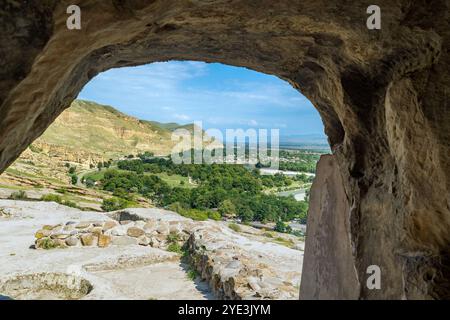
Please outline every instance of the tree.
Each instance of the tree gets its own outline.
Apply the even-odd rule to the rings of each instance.
[[[216,221],[220,221],[221,219],[221,214],[219,212],[210,210],[207,214],[208,214],[208,218]]]
[[[85,181],[85,185],[89,188],[91,188],[95,186],[95,181],[90,178],[87,178]]]
[[[76,167],[72,166],[74,167],[70,167],[69,170],[69,174],[74,174],[76,170]]]
[[[78,178],[76,174],[72,174],[74,175],[71,175],[71,183],[74,185],[76,185],[78,181]]]
[[[103,165],[103,163],[102,162],[98,162],[97,165],[98,170],[100,171],[102,169]]]
[[[282,233],[286,232],[286,226],[280,219],[279,222],[278,220],[274,229],[276,231]]]
[[[180,214],[181,214],[187,209],[179,202],[175,202],[171,204],[168,207],[169,210],[176,212]]]
[[[232,201],[228,199],[227,199],[223,201],[222,201],[218,209],[218,211],[222,216],[227,217],[235,217],[237,213],[236,207]]]
[[[103,203],[101,207],[104,211],[114,211],[123,209],[127,208],[129,204],[127,200],[119,198],[113,197],[115,198],[105,199],[104,198]]]
[[[154,153],[152,152],[146,151],[142,154],[138,154],[138,157],[142,160],[147,160],[153,157],[154,157]]]

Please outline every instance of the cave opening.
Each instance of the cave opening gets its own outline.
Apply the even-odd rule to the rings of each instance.
[[[316,222],[322,231],[307,239],[318,239],[310,247],[323,249],[309,259],[312,283],[301,291],[312,299],[444,299],[449,297],[448,250],[450,241],[449,168],[448,92],[449,80],[448,2],[439,0],[432,4],[397,1],[381,1],[378,5],[382,15],[381,30],[367,28],[367,4],[361,2],[348,5],[331,1],[280,1],[249,2],[199,1],[169,3],[162,1],[78,1],[82,14],[81,28],[68,29],[67,1],[6,2],[0,22],[2,40],[0,78],[0,172],[4,171],[73,101],[86,83],[101,72],[117,67],[136,66],[159,61],[180,60],[215,62],[244,67],[284,79],[308,98],[320,113],[333,155],[320,166],[326,172],[316,197],[323,206]],[[366,285],[367,273],[375,265],[382,273],[381,290]],[[338,203],[344,210],[337,226],[328,213]],[[0,212],[2,217],[12,216],[7,210]]]
[[[289,278],[285,274],[277,275],[280,282],[291,283],[290,298],[298,299],[298,295],[305,245],[306,225],[310,190],[320,156],[331,153],[320,116],[310,102],[288,83],[276,77],[246,69],[215,63],[210,64],[196,61],[171,61],[139,66],[113,69],[99,74],[86,85],[67,109],[60,114],[49,127],[0,177],[1,193],[12,200],[40,200],[89,211],[114,212],[109,216],[121,224],[137,224],[146,220],[132,211],[137,207],[146,208],[157,207],[172,211],[195,221],[214,221],[239,236],[251,235],[249,244],[259,244],[263,250],[278,255],[277,262],[289,266]],[[190,156],[198,146],[190,142],[181,150],[177,149],[180,129],[186,131],[190,139],[195,140],[196,129],[200,132],[201,160],[196,163],[194,157],[176,164],[174,158],[177,153]],[[182,252],[187,245],[185,239],[166,244],[165,250]],[[199,297],[209,297],[204,281],[199,276],[195,281]],[[148,267],[139,271],[143,276],[146,270],[163,276],[163,270]],[[186,273],[193,272],[188,263],[180,262],[181,269]],[[180,270],[168,263],[165,267],[176,275]],[[145,294],[158,298],[164,296],[154,290]],[[116,277],[117,272],[104,273],[103,277]],[[206,160],[206,151],[216,156]],[[151,240],[139,244],[153,246]],[[81,238],[75,246],[85,245]],[[279,253],[277,246],[285,247]],[[113,234],[113,242],[119,242]]]

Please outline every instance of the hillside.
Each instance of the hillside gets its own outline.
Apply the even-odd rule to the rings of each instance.
[[[171,139],[172,131],[178,128],[192,129],[192,125],[179,125],[175,123],[164,124],[152,121],[140,120],[120,112],[112,107],[101,105],[93,102],[77,100],[72,103],[71,107],[64,111],[46,131],[33,145],[42,148],[49,148],[62,147],[73,150],[73,154],[84,152],[102,156],[104,158],[115,157],[147,151],[153,152],[157,155],[168,155],[174,143]]]
[[[49,193],[63,192],[64,200],[76,202],[79,206],[94,209],[99,209],[103,199],[112,195],[98,190],[88,189],[80,182],[84,175],[96,173],[98,163],[103,163],[111,159],[116,160],[132,154],[136,155],[147,151],[152,152],[156,155],[168,155],[176,142],[171,140],[171,136],[174,130],[181,128],[193,132],[193,124],[180,125],[176,123],[161,123],[153,121],[140,120],[125,114],[110,106],[105,106],[92,102],[80,100],[75,100],[52,124],[41,137],[36,140],[21,155],[0,177],[0,198],[8,198],[13,192],[25,191],[28,198],[39,199]],[[75,173],[79,179],[75,186],[72,182],[72,174],[68,172],[70,166],[75,168]],[[149,201],[143,198],[137,198],[140,206],[148,207]],[[173,184],[174,177],[164,177],[167,182]]]

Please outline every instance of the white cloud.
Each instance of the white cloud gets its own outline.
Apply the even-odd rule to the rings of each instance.
[[[190,120],[190,117],[188,115],[184,114],[176,114],[178,113],[174,114],[174,118],[178,119],[176,120],[181,120],[185,121]]]
[[[80,95],[85,98],[118,107],[122,111],[146,119],[168,122],[173,121],[192,121],[192,119],[204,120],[210,124],[222,127],[250,126],[255,127],[271,127],[277,122],[276,127],[285,128],[294,120],[293,115],[306,114],[313,110],[309,101],[294,90],[288,83],[280,81],[274,77],[267,77],[259,75],[250,75],[237,71],[236,76],[228,71],[223,73],[225,78],[221,78],[222,73],[207,63],[191,61],[184,62],[176,61],[170,61],[135,67],[112,69],[95,77],[85,88]],[[282,116],[283,111],[288,113],[288,118]],[[280,113],[280,117],[274,118],[274,114]]]

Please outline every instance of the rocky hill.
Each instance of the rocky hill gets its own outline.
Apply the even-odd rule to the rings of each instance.
[[[171,136],[174,130],[181,128],[194,133],[194,124],[161,123],[154,121],[140,120],[125,114],[110,106],[101,105],[94,102],[79,100],[75,100],[52,124],[41,137],[34,141],[21,155],[0,177],[0,198],[6,198],[18,190],[26,191],[28,198],[39,199],[43,196],[56,190],[64,190],[67,200],[74,201],[82,207],[87,206],[92,209],[99,209],[102,199],[110,196],[84,188],[82,184],[72,185],[71,176],[68,172],[68,167],[76,168],[75,174],[81,179],[85,174],[96,170],[98,163],[122,158],[129,155],[136,155],[147,151],[152,152],[156,155],[168,155],[177,141],[172,141]],[[148,206],[144,200],[143,206]],[[214,143],[210,145],[219,146]]]
[[[159,155],[168,155],[175,143],[171,139],[171,134],[175,129],[183,128],[193,132],[194,124],[182,125],[175,123],[166,124],[153,121],[140,120],[123,113],[110,106],[101,105],[94,102],[79,100],[75,100],[69,108],[63,112],[45,132],[42,136],[33,143],[34,147],[51,153],[72,155],[74,161],[87,160],[91,157],[108,159],[114,157],[149,151]]]

